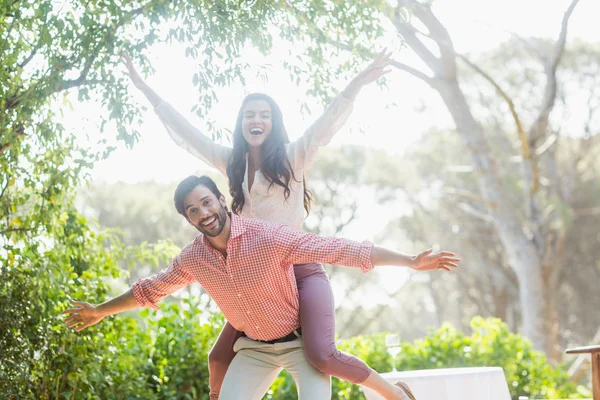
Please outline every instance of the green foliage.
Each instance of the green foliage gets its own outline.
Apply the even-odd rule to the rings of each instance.
[[[122,398],[128,396],[149,399],[167,382],[148,387],[148,377],[143,374],[145,359],[138,356],[149,350],[142,346],[145,332],[139,331],[134,321],[124,318],[107,321],[79,335],[69,332],[62,319],[62,311],[69,307],[69,298],[99,302],[109,293],[108,280],[124,277],[117,263],[134,253],[139,262],[157,256],[152,247],[144,244],[135,249],[126,248],[114,231],[98,236],[74,206],[74,190],[82,184],[96,161],[109,155],[112,150],[103,139],[95,151],[80,146],[74,132],[66,131],[59,121],[64,108],[70,106],[70,94],[77,95],[80,101],[97,100],[103,130],[109,121],[117,130],[119,139],[131,147],[139,136],[135,129],[140,114],[127,92],[127,78],[120,73],[118,54],[127,48],[138,61],[156,41],[176,40],[188,44],[187,56],[200,58],[205,68],[215,72],[196,82],[209,95],[212,84],[226,84],[244,71],[236,58],[248,40],[261,49],[270,44],[270,34],[261,28],[271,8],[264,1],[250,11],[244,4],[228,1],[203,2],[137,1],[110,1],[94,2],[41,0],[28,2],[14,1],[0,3],[0,216],[0,383],[1,396],[19,398]],[[169,21],[178,23],[169,31],[164,33],[163,24]],[[223,54],[217,54],[212,48],[225,47]]]
[[[70,306],[69,299],[87,299],[93,302],[102,302],[108,291],[106,280],[99,277],[119,278],[123,273],[115,266],[120,256],[131,250],[124,247],[111,231],[100,235],[90,230],[84,218],[74,212],[63,211],[50,220],[46,230],[48,236],[41,236],[34,240],[30,237],[17,237],[26,233],[14,232],[4,246],[0,271],[0,281],[4,282],[0,290],[0,319],[7,329],[0,329],[0,350],[3,356],[0,362],[0,392],[20,398],[70,398],[77,393],[79,399],[83,393],[92,396],[99,391],[110,395],[112,383],[110,373],[107,379],[104,372],[111,369],[113,349],[120,339],[118,332],[136,328],[128,319],[110,321],[82,334],[75,334],[67,328],[63,321],[62,312]],[[114,377],[118,381],[119,376],[128,375],[123,381],[132,392],[144,392],[144,382],[136,377],[137,365],[124,363]]]
[[[472,334],[468,336],[447,325],[430,332],[427,336],[412,343],[402,343],[402,351],[397,358],[397,370],[413,370],[439,368],[451,368],[485,366],[498,366],[503,368],[513,400],[525,395],[533,399],[561,398],[565,399],[590,397],[590,393],[584,388],[568,382],[568,375],[562,366],[555,368],[549,365],[543,353],[533,350],[531,342],[517,334],[511,333],[505,324],[498,319],[475,317],[471,322]],[[386,353],[385,340],[386,333],[368,337],[358,336],[340,343],[338,348],[360,358],[377,371],[383,372],[392,370],[392,358]],[[333,378],[333,397],[339,399],[352,400],[365,399],[359,387]],[[277,381],[271,389],[273,393],[271,399],[288,399],[286,392],[290,386],[290,377]]]
[[[358,0],[325,2],[321,0],[300,0],[288,2],[289,6],[275,16],[274,21],[282,38],[295,44],[295,48],[302,48],[303,52],[290,51],[289,56],[283,63],[290,73],[290,78],[296,82],[308,82],[310,86],[307,95],[329,101],[339,88],[337,82],[340,78],[347,79],[363,65],[366,60],[370,60],[380,49],[374,47],[375,41],[385,35],[385,15],[392,15],[396,12],[387,1],[379,0]],[[401,48],[401,41],[396,38],[397,51]],[[399,9],[399,14],[406,15],[406,9]],[[348,60],[344,55],[349,53],[354,56]],[[308,109],[305,103],[302,110]]]
[[[207,357],[214,341],[223,325],[224,320],[221,314],[211,314],[202,310],[199,302],[191,297],[187,297],[178,302],[174,302],[162,307],[160,316],[154,312],[154,317],[148,320],[148,326],[151,334],[148,341],[144,343],[145,351],[149,358],[143,373],[148,379],[149,385],[160,399],[192,399],[209,398]],[[201,317],[206,317],[208,321],[200,322]],[[141,316],[146,316],[150,313],[146,310]]]
[[[0,322],[9,329],[0,329],[0,394],[20,399],[193,399],[208,398],[206,355],[223,322],[222,317],[200,309],[200,299],[185,298],[179,303],[166,304],[160,313],[143,311],[144,323],[140,324],[136,319],[124,316],[109,318],[79,333],[69,330],[63,322],[62,312],[71,306],[67,299],[85,299],[95,303],[102,302],[109,292],[105,277],[123,277],[124,273],[115,266],[122,259],[135,253],[137,259],[150,264],[164,263],[167,254],[172,255],[172,248],[157,254],[157,248],[145,245],[134,248],[125,247],[113,231],[98,235],[88,231],[88,235],[72,237],[77,243],[62,237],[56,252],[30,253],[22,261],[20,253],[11,267],[3,265],[0,271],[0,279],[9,283],[0,289]],[[85,229],[85,221],[80,217],[73,222],[80,229]],[[77,272],[82,264],[88,265],[83,272]],[[206,322],[200,322],[199,318],[205,318]]]

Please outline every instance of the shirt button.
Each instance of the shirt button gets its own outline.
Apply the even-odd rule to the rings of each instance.
[[[238,297],[242,297],[242,294],[240,293],[238,293]]]
[[[258,326],[254,327],[258,330],[260,329],[260,326]]]
[[[247,311],[247,315],[250,315],[250,311]]]

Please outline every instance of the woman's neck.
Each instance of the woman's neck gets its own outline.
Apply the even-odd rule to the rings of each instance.
[[[262,152],[260,147],[251,147],[249,151],[248,160],[249,165],[249,169],[255,171],[260,169],[261,162],[262,158]]]

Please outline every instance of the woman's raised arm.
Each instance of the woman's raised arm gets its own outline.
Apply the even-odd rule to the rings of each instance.
[[[290,145],[290,157],[296,167],[302,167],[311,162],[313,156],[316,152],[318,147],[327,145],[347,120],[353,109],[353,101],[363,87],[375,81],[391,71],[387,68],[391,62],[391,53],[387,53],[385,48],[368,66],[353,78],[343,91],[338,94],[329,105],[325,111],[308,129],[301,138]]]
[[[226,169],[231,152],[231,148],[219,145],[212,140],[195,127],[182,115],[173,107],[159,96],[141,77],[135,68],[129,54],[126,52],[121,55],[121,62],[127,68],[126,74],[131,80],[135,87],[139,89],[146,97],[153,106],[155,111],[167,129],[171,137],[178,145],[206,163],[216,168],[224,174],[226,174]]]

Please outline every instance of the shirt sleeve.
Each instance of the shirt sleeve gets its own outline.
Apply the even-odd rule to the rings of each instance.
[[[155,108],[156,113],[165,126],[172,139],[181,147],[196,157],[219,170],[221,173],[226,174],[227,167],[232,150],[231,148],[217,144],[195,127],[171,105],[165,101],[161,101]]]
[[[319,147],[327,145],[348,119],[353,110],[354,101],[348,98],[341,92],[335,97],[326,110],[307,130],[302,137],[291,143],[288,147],[288,154],[291,163],[295,170],[300,170],[312,163]]]
[[[282,264],[295,264],[315,262],[322,262],[337,265],[360,268],[363,272],[367,272],[374,268],[371,262],[371,255],[373,244],[368,241],[358,242],[346,239],[338,238],[321,237],[313,233],[306,233],[297,231],[285,225],[281,225],[273,230],[273,241],[275,249],[281,260]]]
[[[157,274],[147,278],[138,279],[132,288],[134,297],[141,307],[160,309],[156,304],[165,297],[194,282],[194,278],[182,265],[181,259],[182,255],[180,253],[172,262],[170,266]]]

